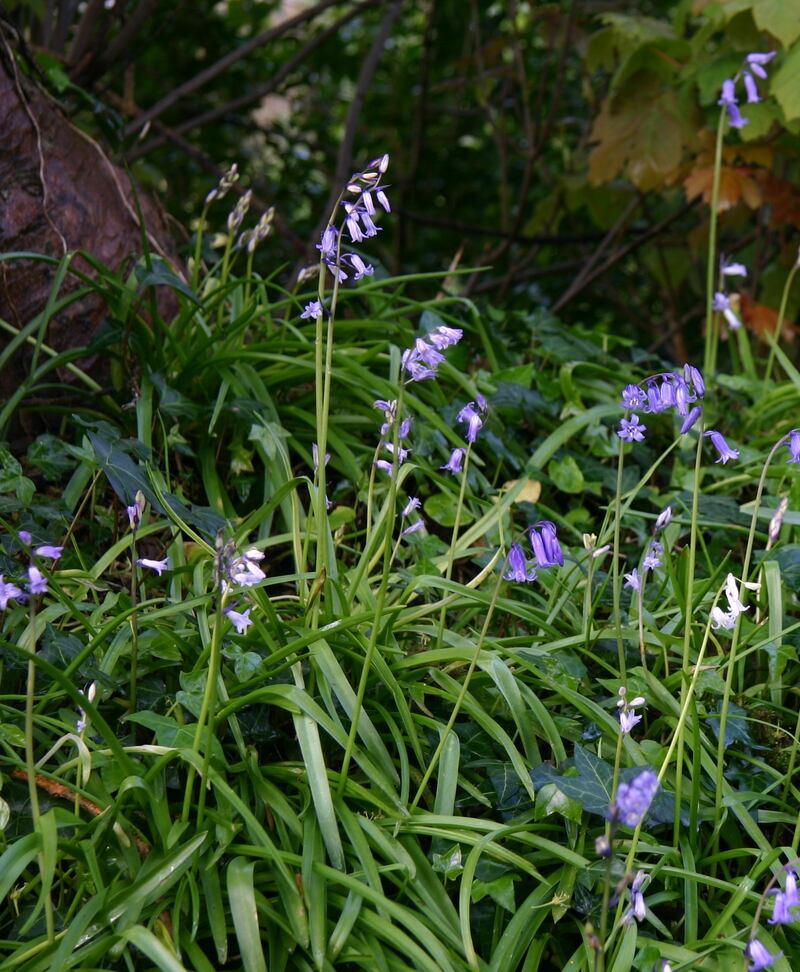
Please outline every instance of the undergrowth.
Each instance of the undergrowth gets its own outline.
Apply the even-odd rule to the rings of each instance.
[[[21,258],[52,262],[55,283],[48,307],[22,330],[1,323],[9,338],[0,365],[27,347],[31,368],[1,412],[2,613],[0,943],[3,969],[31,970],[114,968],[296,970],[739,969],[782,951],[776,970],[800,966],[792,866],[798,856],[797,545],[800,374],[774,341],[767,359],[739,330],[729,370],[705,374],[665,362],[591,326],[566,331],[544,310],[509,315],[459,298],[458,273],[393,278],[368,266],[369,233],[347,257],[349,208],[337,207],[320,245],[321,263],[291,290],[253,272],[252,249],[272,227],[268,214],[242,239],[245,205],[229,216],[220,252],[208,247],[226,185],[208,198],[188,275],[181,276],[150,254],[123,274],[83,259],[7,254],[9,272]],[[91,347],[56,354],[44,340],[50,319],[89,292],[103,296],[108,320]],[[386,159],[356,176],[341,199],[372,218]],[[179,309],[165,322],[156,295],[167,289]],[[89,352],[99,359],[90,376],[80,364]]]

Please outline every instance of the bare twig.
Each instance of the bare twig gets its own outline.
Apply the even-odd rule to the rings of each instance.
[[[209,124],[232,113],[236,112],[278,89],[287,77],[316,49],[337,33],[346,24],[370,8],[377,5],[382,0],[365,0],[312,39],[297,52],[267,81],[260,85],[253,86],[244,94],[223,104],[191,118],[168,129],[164,128],[161,134],[141,145],[136,146],[130,150],[127,157],[132,161],[145,156],[159,148],[175,136]],[[159,128],[158,123],[154,127]]]
[[[558,312],[573,298],[595,280],[605,274],[614,266],[631,253],[660,234],[669,226],[688,212],[697,204],[697,199],[688,202],[627,244],[621,247],[615,252],[600,266],[589,273],[582,275],[580,282],[576,281],[553,306],[553,311]]]
[[[124,135],[129,136],[139,130],[149,121],[154,120],[189,94],[193,93],[223,73],[234,64],[246,57],[255,50],[320,14],[329,8],[341,2],[341,0],[322,0],[317,4],[255,36],[183,84],[174,88],[158,102],[146,110],[126,127]]]

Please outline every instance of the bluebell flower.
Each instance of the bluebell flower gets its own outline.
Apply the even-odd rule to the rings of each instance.
[[[666,528],[672,520],[672,510],[671,506],[667,506],[656,518],[655,527],[655,532],[657,533]]]
[[[320,252],[322,259],[327,261],[336,259],[338,236],[338,230],[333,226],[328,224],[322,235],[320,243],[315,246]]]
[[[764,53],[754,52],[747,55],[745,61],[752,72],[762,79],[766,79],[768,75],[764,69],[763,65],[770,63],[777,55],[777,51],[773,51]]]
[[[564,566],[564,557],[557,536],[556,526],[550,520],[537,522],[529,531],[529,536],[536,563],[538,568],[545,569],[555,566]]]
[[[663,565],[660,556],[660,551],[652,545],[650,549],[643,561],[643,569],[646,571],[652,571]]]
[[[31,595],[36,595],[48,593],[48,587],[47,580],[38,568],[34,565],[28,566],[28,576],[29,580],[27,588]]]
[[[447,328],[440,326],[426,336],[427,340],[420,338],[415,339],[414,346],[406,350],[401,357],[401,366],[408,373],[410,381],[420,381],[434,378],[439,364],[445,359],[440,350],[448,347],[460,340],[461,332],[456,329]]]
[[[416,497],[410,497],[406,505],[401,514],[404,519],[409,516],[411,512],[420,508],[422,502]]]
[[[134,533],[140,526],[146,503],[146,498],[140,489],[136,494],[133,505],[126,506],[126,511],[128,516],[130,528]]]
[[[641,388],[635,384],[629,384],[623,389],[622,396],[622,407],[627,410],[632,411],[646,407],[647,403],[647,398]]]
[[[617,706],[620,710],[619,714],[620,720],[620,728],[622,735],[627,734],[641,721],[642,716],[633,711],[637,708],[646,704],[645,698],[640,696],[629,701],[627,698],[627,691],[624,686],[619,689],[620,698],[617,702]]]
[[[787,868],[785,891],[770,892],[775,894],[772,918],[768,920],[770,924],[792,924],[800,919],[800,915],[796,914],[794,910],[800,908],[800,895],[798,894],[797,875],[793,869]]]
[[[800,430],[794,429],[790,434],[790,438],[787,447],[789,450],[790,456],[787,462],[793,464],[800,463]]]
[[[5,611],[9,601],[18,600],[24,597],[23,591],[16,585],[10,582],[5,582],[3,575],[0,575],[0,611]]]
[[[626,441],[631,442],[638,441],[640,442],[644,440],[644,434],[647,427],[641,424],[637,415],[633,414],[629,420],[625,418],[621,419],[620,426],[617,432],[618,437]]]
[[[659,385],[655,380],[649,380],[647,384],[646,394],[647,398],[647,406],[646,411],[657,414],[664,409],[662,403]]]
[[[424,519],[419,519],[403,529],[401,535],[405,537],[421,531],[425,528],[425,523]]]
[[[732,128],[743,128],[748,122],[741,114],[738,107],[738,103],[735,91],[735,80],[729,79],[723,82],[721,94],[718,104],[725,107],[728,114],[729,123]]]
[[[624,575],[626,582],[624,586],[628,587],[637,592],[641,590],[641,579],[638,573],[638,569],[634,568],[631,572]]]
[[[301,319],[312,319],[316,320],[322,317],[323,313],[322,303],[318,300],[314,300],[306,304],[304,309],[300,316]]]
[[[509,569],[504,575],[504,579],[516,582],[525,583],[532,582],[536,577],[536,569],[528,566],[524,551],[520,544],[514,542],[509,550],[508,559]]]
[[[727,258],[723,257],[720,264],[720,274],[723,276],[736,276],[747,277],[747,269],[743,264],[729,261]]]
[[[355,272],[353,278],[354,282],[359,280],[365,276],[370,276],[374,274],[374,267],[370,264],[366,264],[362,258],[358,254],[352,253],[345,253],[342,258],[347,260],[351,267]]]
[[[631,903],[622,920],[623,924],[631,924],[635,918],[636,922],[640,922],[646,917],[646,905],[642,889],[647,876],[645,872],[641,870],[637,872],[630,889]]]
[[[695,406],[688,413],[681,426],[680,432],[682,435],[688,433],[701,417],[703,410],[701,406]]]
[[[234,558],[228,567],[228,574],[233,583],[243,587],[251,587],[266,579],[266,573],[259,567],[259,562],[264,559],[264,553],[255,548],[247,549],[241,556]]]
[[[695,395],[698,399],[704,397],[705,389],[704,380],[700,370],[688,363],[684,365],[684,375],[686,382],[691,384]]]
[[[404,440],[409,436],[413,421],[411,417],[407,417],[401,421],[398,431],[398,436],[400,440]]]
[[[712,305],[713,310],[722,313],[731,329],[737,330],[742,327],[742,322],[733,309],[729,298],[723,292],[715,292]]]
[[[253,623],[249,616],[251,608],[247,608],[244,612],[239,612],[231,608],[226,608],[224,612],[234,626],[238,634],[244,634],[249,626],[251,626]]]
[[[461,423],[467,423],[468,427],[466,435],[467,442],[474,443],[477,439],[478,434],[483,426],[485,413],[486,409],[485,404],[485,398],[483,407],[479,403],[476,409],[476,402],[470,402],[459,411],[456,417],[457,421]]]
[[[462,472],[462,462],[464,454],[464,450],[460,448],[457,448],[452,450],[450,457],[447,463],[440,467],[443,470],[447,470],[455,475]]]
[[[709,437],[719,456],[714,462],[726,464],[729,459],[739,459],[739,450],[730,447],[721,433],[715,430],[709,430],[704,433],[704,437]]]
[[[441,325],[427,335],[429,341],[439,350],[443,350],[459,342],[464,334],[462,330]]]
[[[783,954],[782,952],[776,955],[772,955],[757,939],[751,939],[748,943],[746,950],[747,957],[751,960],[748,966],[748,972],[759,972],[764,969],[771,967]]]
[[[610,807],[610,814],[612,821],[618,821],[633,829],[640,824],[646,814],[659,787],[658,777],[652,770],[646,769],[635,777],[628,783],[620,783],[615,800]]]
[[[63,551],[63,546],[43,545],[39,546],[33,551],[35,555],[54,560],[58,560],[61,556]]]

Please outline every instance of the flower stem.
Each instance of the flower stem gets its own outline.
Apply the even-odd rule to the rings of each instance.
[[[722,789],[724,778],[724,763],[725,741],[729,707],[741,625],[741,616],[739,616],[733,629],[720,715],[717,754],[714,818],[715,845],[718,840],[721,809]],[[761,473],[757,489],[742,569],[740,599],[746,591],[746,585],[751,560],[761,499],[769,467],[777,451],[787,440],[789,436],[783,436],[775,444],[768,455]]]
[[[763,383],[762,394],[766,394],[776,354],[776,349],[780,340],[789,296],[794,279],[800,266],[800,258],[793,266],[787,277],[783,290],[774,334],[770,342],[770,351],[765,370]]]
[[[216,704],[218,680],[220,676],[222,630],[224,618],[224,609],[227,593],[218,588],[214,628],[212,636],[207,675],[201,707],[196,726],[192,749],[195,754],[199,755],[203,733],[206,728],[206,742],[201,779],[201,785],[197,817],[197,827],[201,827],[204,810],[208,770],[214,737],[214,711]],[[181,819],[184,823],[188,820],[191,803],[195,770],[191,765],[188,773]]]
[[[35,596],[30,597],[30,640],[26,687],[25,730],[25,756],[33,832],[39,829],[40,811],[36,781],[36,770],[34,758],[34,712],[36,667],[34,659],[36,654],[36,608],[37,600]],[[54,941],[54,917],[51,897],[48,892],[44,902],[47,937],[49,942]],[[37,857],[38,864],[43,882],[45,870],[43,853],[40,851]]]
[[[445,574],[445,580],[450,581],[454,563],[456,543],[459,531],[466,489],[472,442],[468,443],[465,453],[458,500],[455,515]],[[436,648],[441,647],[446,616],[446,604],[442,603],[437,629]]]
[[[625,651],[622,633],[622,627],[620,601],[620,572],[619,565],[621,553],[620,548],[621,535],[622,495],[624,459],[624,444],[621,438],[619,444],[617,478],[615,498],[614,527],[614,536],[612,556],[612,592],[618,654],[618,662],[620,678],[623,684],[627,679]]]
[[[693,599],[699,508],[699,491],[700,471],[702,460],[703,434],[703,421],[701,417],[698,432],[698,440],[696,450],[692,489],[692,504],[690,528],[689,555],[685,596],[684,631],[681,671],[681,704],[685,703],[687,688],[686,681],[690,662],[693,610]],[[676,763],[675,809],[673,835],[674,847],[679,847],[680,831],[680,811],[682,784],[682,773],[684,750],[683,730],[681,728]]]
[[[476,668],[486,635],[494,613],[503,579],[503,573],[501,569],[498,573],[496,583],[483,625],[459,693],[447,724],[440,734],[439,742],[427,766],[414,798],[409,806],[409,811],[414,810],[422,796],[433,772],[436,767],[449,735],[453,728],[467,692],[472,677]]]
[[[707,383],[713,379],[716,369],[717,352],[719,335],[719,316],[713,311],[713,297],[716,274],[717,244],[717,222],[719,202],[722,153],[726,116],[726,111],[724,106],[720,112],[717,128],[710,209],[706,288],[706,326],[704,364],[704,373]]]

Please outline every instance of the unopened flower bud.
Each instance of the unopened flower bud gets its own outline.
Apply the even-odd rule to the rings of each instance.
[[[788,509],[789,503],[788,497],[783,496],[777,508],[770,521],[768,531],[768,537],[770,544],[775,543],[779,536],[784,517]]]

